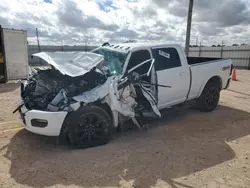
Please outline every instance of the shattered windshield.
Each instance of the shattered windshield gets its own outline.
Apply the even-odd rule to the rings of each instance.
[[[104,48],[99,48],[91,52],[99,54],[104,56],[105,60],[105,66],[107,66],[109,70],[111,75],[117,75],[122,74],[123,67],[127,57],[127,53],[120,52],[111,50]]]

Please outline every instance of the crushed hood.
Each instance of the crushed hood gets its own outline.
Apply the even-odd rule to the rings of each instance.
[[[64,75],[67,75],[73,77],[81,76],[85,74],[95,67],[99,65],[103,60],[104,62],[104,57],[101,55],[89,52],[40,52],[42,53],[37,53],[32,55],[38,57],[45,61],[49,64],[53,66]]]

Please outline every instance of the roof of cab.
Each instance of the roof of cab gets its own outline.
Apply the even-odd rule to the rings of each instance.
[[[126,43],[114,44],[104,43],[102,47],[108,48],[110,49],[117,50],[121,51],[126,52],[132,51],[137,48],[140,48],[145,47],[143,48],[151,47],[155,47],[157,46],[168,45],[165,43],[166,44],[162,43],[153,43],[149,42],[151,43]],[[173,45],[176,46],[180,46],[178,45]]]

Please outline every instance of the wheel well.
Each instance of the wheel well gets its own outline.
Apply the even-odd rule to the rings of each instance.
[[[94,103],[95,105],[105,110],[109,115],[111,119],[112,121],[113,119],[112,111],[110,107],[107,103],[103,103],[97,102],[99,103]]]
[[[66,128],[68,123],[67,118],[70,114],[75,112],[75,111],[73,112],[69,112],[65,118],[61,128],[60,133],[58,139],[59,142],[62,143],[68,142],[68,135],[67,137],[68,130],[64,128]],[[110,107],[107,103],[95,102],[96,103],[91,103],[94,105],[101,108],[106,112],[107,112],[110,117],[113,123],[113,118],[112,111]],[[81,106],[80,109],[82,106],[81,104]]]
[[[105,111],[107,112],[113,122],[113,117],[111,108],[110,107],[107,103],[103,103],[97,102],[95,103],[91,103],[94,104],[94,105],[99,107],[101,108]],[[67,132],[67,130],[65,130],[65,126],[66,128],[68,121],[67,123],[67,118],[71,113],[75,113],[73,112],[69,112],[65,118],[61,129],[59,137],[61,137],[58,139],[63,140],[65,140],[65,132]]]
[[[199,98],[202,93],[204,89],[208,83],[214,83],[212,84],[217,85],[220,90],[222,89],[222,80],[220,76],[213,76],[213,77],[209,79],[206,83],[206,85],[205,83],[202,87],[201,85],[200,91],[198,95]]]
[[[218,86],[221,91],[222,87],[222,80],[220,76],[215,76],[211,78],[210,78],[207,83],[212,83]]]

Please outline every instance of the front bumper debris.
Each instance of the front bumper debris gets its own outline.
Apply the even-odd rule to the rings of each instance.
[[[49,136],[59,136],[65,118],[68,113],[68,112],[63,111],[55,112],[51,112],[35,110],[29,110],[23,105],[19,110],[21,118],[25,128],[26,129],[31,132],[42,135]]]

